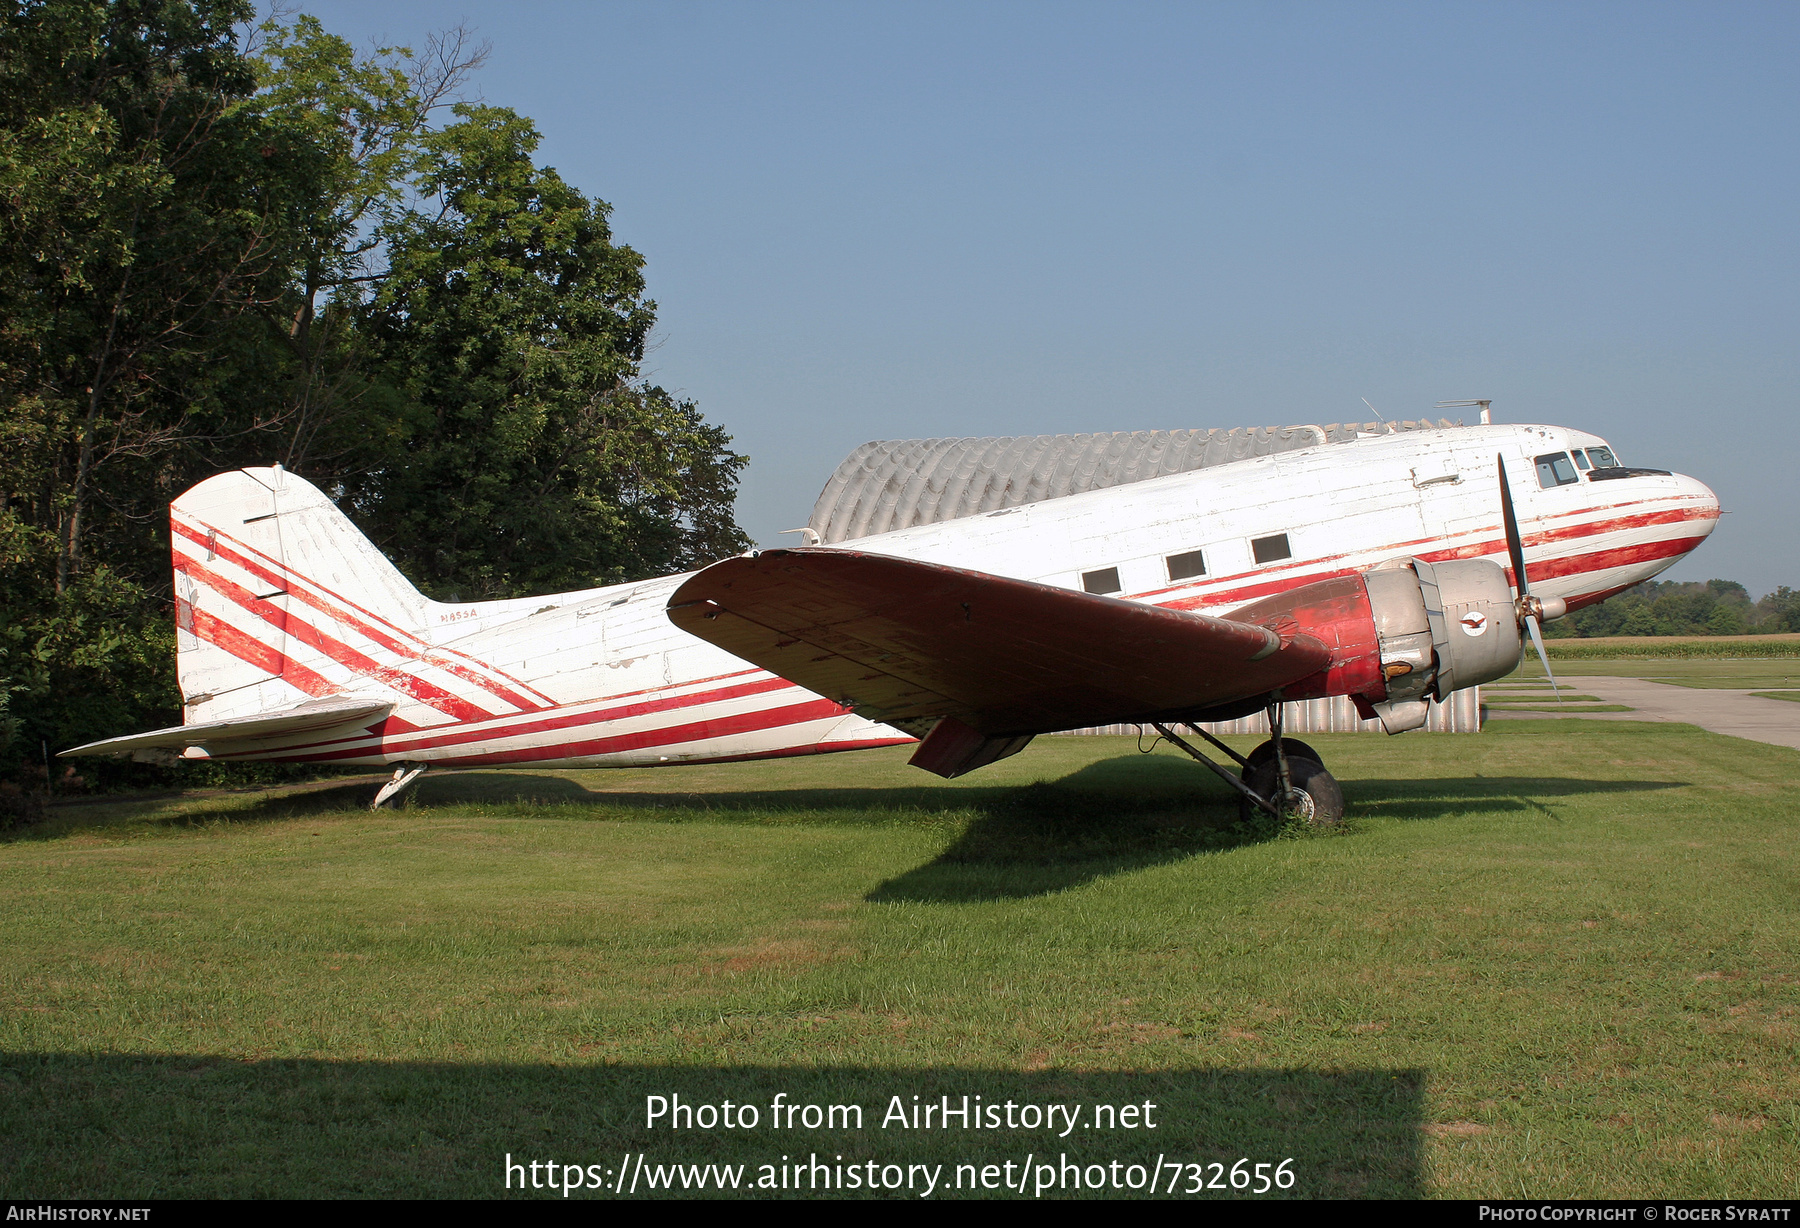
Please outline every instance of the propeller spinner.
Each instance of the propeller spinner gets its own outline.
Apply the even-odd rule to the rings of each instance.
[[[1515,608],[1520,626],[1528,632],[1558,701],[1562,702],[1559,685],[1549,665],[1540,630],[1540,621],[1561,617],[1567,610],[1566,602],[1560,598],[1541,599],[1530,594],[1521,540],[1503,457],[1497,454],[1500,494],[1505,535],[1517,593]]]

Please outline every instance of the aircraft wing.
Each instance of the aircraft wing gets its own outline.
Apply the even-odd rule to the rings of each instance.
[[[193,745],[238,741],[320,729],[367,720],[371,722],[390,713],[395,705],[390,700],[346,697],[326,697],[281,710],[213,722],[177,726],[87,744],[60,753],[58,757],[113,755],[151,749],[179,749]]]
[[[924,562],[835,548],[807,547],[769,550],[716,563],[687,580],[669,599],[669,617],[679,628],[877,721],[919,732],[945,717],[990,741],[1089,725],[1169,717],[1260,695],[1320,670],[1329,660],[1330,649],[1288,623],[1286,631]]]

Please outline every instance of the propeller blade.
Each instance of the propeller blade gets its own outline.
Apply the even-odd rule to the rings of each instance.
[[[1500,493],[1505,536],[1518,595],[1524,597],[1530,595],[1525,570],[1521,536],[1518,527],[1503,457],[1497,454]]]
[[[1563,702],[1559,685],[1550,667],[1541,632],[1537,611],[1554,604],[1553,617],[1559,616],[1565,607],[1561,599],[1553,598],[1547,603],[1531,599],[1524,561],[1522,543],[1502,454],[1496,454],[1504,531],[1518,596],[1517,607],[1522,625],[1528,633],[1559,704]]]
[[[1546,676],[1550,682],[1559,705],[1563,703],[1559,685],[1549,665],[1537,617],[1533,615],[1526,615],[1525,624],[1538,655]]]

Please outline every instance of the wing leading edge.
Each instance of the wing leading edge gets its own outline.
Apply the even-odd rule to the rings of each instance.
[[[719,562],[692,577],[669,598],[668,616],[679,628],[879,722],[929,736],[920,756],[941,759],[954,775],[1011,753],[1036,733],[1116,722],[1168,719],[1257,696],[1319,671],[1330,659],[1329,649],[1291,624],[1270,628],[918,561],[840,549],[808,547],[770,550]]]

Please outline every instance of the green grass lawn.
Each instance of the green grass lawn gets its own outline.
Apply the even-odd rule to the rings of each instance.
[[[1636,711],[1631,706],[1598,702],[1580,703],[1566,702],[1560,706],[1553,698],[1541,702],[1488,704],[1484,702],[1484,708],[1490,711],[1501,712],[1514,711],[1579,713],[1583,712],[1602,713],[1618,713]]]
[[[62,807],[46,825],[0,845],[0,1191],[9,1197],[502,1195],[503,1156],[618,1168],[621,1157],[756,1164],[805,1157],[955,1164],[1072,1161],[1292,1162],[1295,1195],[1791,1196],[1800,1148],[1800,858],[1791,793],[1800,753],[1672,725],[1512,720],[1479,735],[1315,736],[1352,806],[1345,834],[1312,838],[1237,827],[1233,800],[1198,764],[1118,738],[1041,738],[1023,754],[953,783],[905,767],[905,748],[815,759],[625,772],[492,772],[427,776],[405,811],[368,814],[369,784]],[[1152,1129],[912,1132],[878,1125],[889,1099],[969,1095],[993,1103],[1157,1104]],[[646,1130],[645,1096],[768,1105],[781,1092],[792,1102],[863,1106],[864,1129]]]
[[[1800,701],[1800,690],[1791,690],[1789,691],[1772,691],[1754,692],[1758,697],[1791,701]]]

